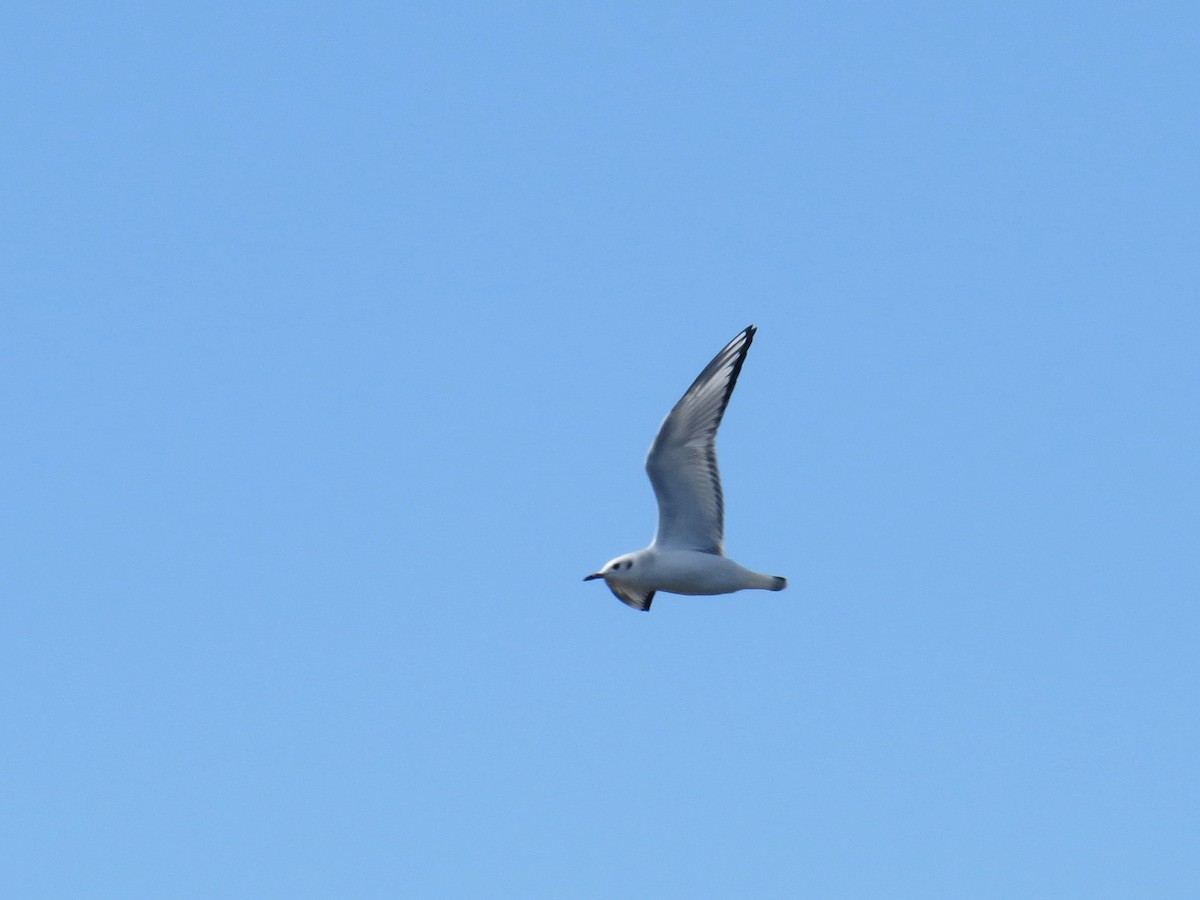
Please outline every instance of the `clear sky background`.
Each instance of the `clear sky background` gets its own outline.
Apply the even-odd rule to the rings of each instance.
[[[1199,889],[1200,364],[1200,12],[1194,3],[532,3],[36,4],[8,10],[0,42],[2,502],[0,506],[0,893],[8,897],[1195,897]],[[642,615],[581,577],[652,537],[656,509],[641,464],[659,421],[711,356],[749,322],[760,327],[720,437],[730,555],[791,582],[787,592],[659,599]]]

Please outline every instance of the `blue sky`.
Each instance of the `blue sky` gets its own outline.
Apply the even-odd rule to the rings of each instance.
[[[34,6],[10,11],[1,41],[2,161],[0,631],[2,893],[7,896],[906,897],[1193,897],[1199,881],[1197,677],[1200,398],[1198,16],[1195,4],[130,4]],[[760,328],[720,435],[729,552],[743,564],[790,578],[786,593],[659,599],[644,616],[581,577],[653,535],[655,508],[641,462],[661,418],[711,356],[749,322]]]

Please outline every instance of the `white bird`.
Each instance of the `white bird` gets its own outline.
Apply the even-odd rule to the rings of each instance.
[[[603,579],[619,600],[636,609],[648,611],[657,591],[688,595],[716,595],[754,588],[778,591],[787,587],[786,578],[755,573],[724,556],[723,497],[715,450],[715,436],[756,330],[752,324],[736,336],[705,368],[663,421],[645,463],[657,500],[660,515],[656,537],[647,548],[615,558],[583,580]]]

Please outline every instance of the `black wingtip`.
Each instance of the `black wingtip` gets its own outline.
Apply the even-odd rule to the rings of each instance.
[[[727,345],[726,350],[744,336],[745,340],[739,351],[728,380],[725,393],[722,401],[718,418],[718,424],[732,395],[756,332],[755,326],[750,325]],[[698,378],[697,383],[702,379]]]

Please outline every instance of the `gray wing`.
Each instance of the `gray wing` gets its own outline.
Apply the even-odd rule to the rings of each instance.
[[[610,589],[618,599],[627,605],[641,611],[649,611],[651,604],[657,590],[640,591],[629,586],[615,585],[609,584]]]
[[[689,549],[723,555],[723,498],[715,450],[716,434],[756,330],[752,324],[738,334],[706,367],[664,420],[647,457],[646,468],[658,502],[659,520],[655,545],[666,549]]]

